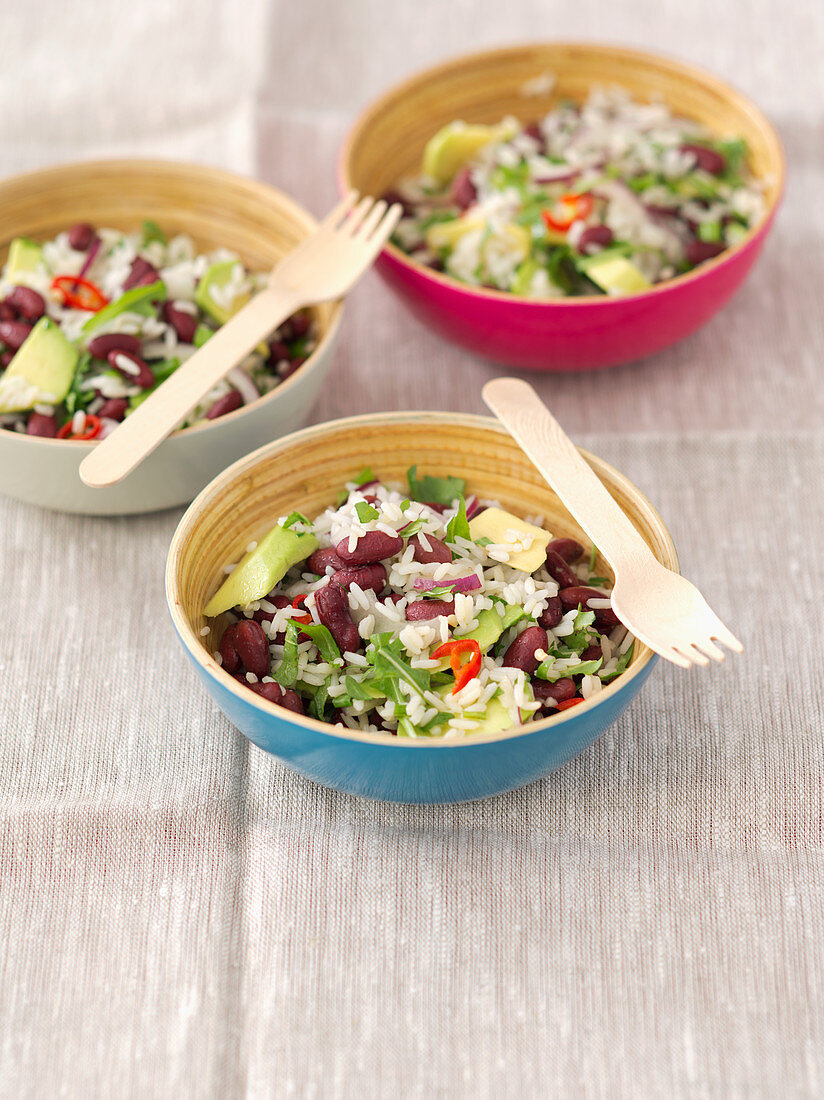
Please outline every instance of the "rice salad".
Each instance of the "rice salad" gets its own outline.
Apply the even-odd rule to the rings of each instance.
[[[189,235],[167,236],[159,225],[146,220],[140,231],[131,233],[81,222],[41,244],[23,237],[14,239],[0,277],[0,428],[51,438],[88,440],[104,438],[266,283],[267,274],[248,271],[236,253],[224,248],[200,252]],[[297,370],[317,344],[316,324],[307,312],[293,315],[219,382],[190,413],[181,427],[213,420],[260,398]]]
[[[431,137],[424,154],[422,175],[403,181],[386,198],[403,203],[404,213],[392,241],[418,261],[470,285],[511,292],[534,300],[600,294],[629,295],[691,270],[738,242],[765,214],[763,186],[747,169],[747,144],[738,136],[719,138],[698,123],[674,116],[661,100],[642,104],[620,88],[594,88],[584,104],[562,101],[540,120],[526,125],[511,117],[494,126],[453,122]]]
[[[249,544],[241,561],[225,565],[226,579],[204,609],[206,619],[224,618],[215,660],[249,690],[288,709],[355,730],[404,737],[460,737],[501,732],[569,708],[590,698],[625,670],[632,659],[634,640],[610,609],[611,579],[595,574],[597,553],[568,538],[554,538],[538,517],[519,518],[493,502],[480,502],[459,478],[422,476],[412,467],[404,490],[381,483],[368,468],[342,490],[337,503],[312,520],[297,512],[282,517],[262,539]],[[216,623],[202,628],[204,638],[218,632]]]

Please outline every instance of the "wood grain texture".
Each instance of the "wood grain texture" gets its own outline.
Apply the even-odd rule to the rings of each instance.
[[[274,443],[243,459],[211,483],[190,507],[174,537],[167,566],[167,593],[176,623],[200,658],[214,670],[211,654],[224,627],[220,621],[206,622],[201,609],[225,577],[224,565],[238,561],[248,543],[264,534],[280,516],[297,509],[310,517],[334,503],[339,489],[367,464],[385,481],[406,485],[406,469],[416,463],[420,471],[438,475],[450,474],[466,479],[467,491],[498,502],[521,516],[542,514],[551,533],[590,542],[556,495],[510,435],[493,420],[480,417],[429,413],[349,418],[301,431]],[[669,533],[655,509],[623,475],[595,457],[581,451],[618,505],[634,524],[656,558],[668,568],[678,569],[677,556]],[[632,664],[649,661],[651,650],[637,645]],[[599,556],[596,565],[598,572],[611,576],[607,563]],[[212,627],[208,637],[199,637],[202,626]]]

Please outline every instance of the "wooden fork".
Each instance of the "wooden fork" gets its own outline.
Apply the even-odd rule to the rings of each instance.
[[[666,659],[684,668],[726,659],[717,641],[737,652],[743,652],[743,646],[713,612],[694,584],[659,563],[645,542],[530,385],[515,378],[497,378],[484,385],[482,397],[554,490],[612,567],[616,578],[611,597],[614,613],[635,637]]]
[[[163,441],[221,378],[300,307],[342,297],[365,271],[391,235],[401,215],[402,207],[365,197],[357,204],[358,194],[353,190],[336,206],[311,234],[273,268],[266,288],[260,292],[167,379],[82,461],[79,475],[88,486],[105,487],[121,481]]]

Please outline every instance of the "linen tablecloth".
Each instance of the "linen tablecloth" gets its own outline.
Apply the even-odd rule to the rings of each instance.
[[[645,362],[589,376],[541,376],[536,384],[569,431],[636,481],[671,525],[684,569],[746,643],[746,655],[702,673],[660,666],[639,701],[595,746],[548,779],[502,797],[462,806],[405,808],[335,794],[296,776],[246,742],[202,693],[175,640],[162,597],[165,552],[180,511],[111,520],[64,516],[0,499],[0,1097],[109,1097],[818,1096],[824,1088],[824,827],[822,815],[824,438],[822,434],[822,130],[824,11],[812,3],[605,4],[601,1],[387,5],[216,1],[64,6],[45,0],[2,12],[4,172],[85,156],[140,153],[192,158],[263,176],[320,214],[333,198],[336,149],[354,112],[398,76],[462,49],[539,37],[594,37],[667,51],[716,71],[756,99],[778,124],[789,152],[790,186],[774,235],[749,283],[719,317],[688,341]],[[480,385],[498,370],[430,336],[370,274],[352,295],[331,378],[312,419],[385,409],[434,408],[481,412]]]

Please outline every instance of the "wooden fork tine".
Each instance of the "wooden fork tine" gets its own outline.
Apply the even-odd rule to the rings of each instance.
[[[341,232],[349,236],[354,236],[369,213],[375,201],[368,196],[363,198],[342,224],[340,228]]]
[[[383,200],[378,200],[364,221],[359,233],[359,237],[363,240],[368,239],[383,216],[387,208],[387,203]]]
[[[328,229],[334,229],[350,212],[354,206],[359,196],[359,192],[353,189],[341,200],[319,224],[319,228]]]
[[[719,647],[709,638],[703,639],[699,642],[694,643],[695,647],[712,659],[720,663],[725,661],[726,655],[723,650]]]
[[[719,619],[713,627],[710,633],[710,637],[724,645],[729,649],[740,654],[744,652],[744,646]]]

